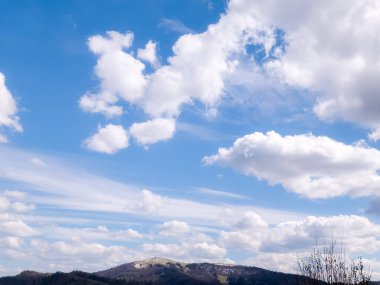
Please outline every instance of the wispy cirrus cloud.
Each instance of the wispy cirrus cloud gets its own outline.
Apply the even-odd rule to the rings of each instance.
[[[195,32],[190,28],[188,27],[182,22],[178,19],[165,18],[161,18],[159,23],[159,27],[164,29],[169,32],[170,31],[176,32],[182,34],[189,34]]]
[[[212,225],[219,219],[219,214],[229,208],[234,211],[243,212],[252,206],[244,206],[208,204],[197,201],[165,196],[135,185],[112,180],[102,176],[96,175],[81,167],[75,166],[73,162],[62,158],[27,152],[3,146],[0,150],[0,178],[6,181],[13,181],[21,188],[29,190],[28,200],[36,204],[48,205],[60,209],[68,209],[109,213],[116,213],[142,216],[149,219],[162,220],[169,218],[178,218],[188,221],[196,221],[200,223]],[[255,207],[262,215],[273,221],[282,219],[286,217],[299,217],[303,214]],[[41,166],[28,163],[32,157],[38,157],[50,166],[41,170]]]
[[[204,187],[195,187],[196,191],[202,194],[218,197],[224,198],[241,199],[249,199],[249,197],[244,195],[235,194],[235,193],[217,190]]]

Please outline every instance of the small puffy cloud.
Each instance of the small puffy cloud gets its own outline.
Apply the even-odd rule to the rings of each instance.
[[[161,225],[159,234],[160,236],[169,237],[180,237],[190,232],[191,228],[186,222],[179,221],[175,220],[167,222],[166,222]]]
[[[0,232],[3,233],[15,236],[22,237],[27,237],[37,235],[38,233],[37,231],[26,224],[23,221],[19,219],[11,219],[13,220],[3,221],[5,222],[0,222]]]
[[[144,237],[144,235],[135,230],[131,229],[126,229],[128,230],[121,230],[116,232],[110,233],[110,238],[121,240],[136,239],[140,239]]]
[[[74,270],[93,271],[101,270],[108,267],[112,267],[124,262],[132,261],[136,258],[130,250],[126,247],[113,245],[109,246],[100,243],[92,242],[86,242],[79,239],[75,239],[53,242],[52,243],[42,240],[33,239],[30,243],[31,249],[36,260],[44,269],[48,261],[50,265],[50,270],[54,271],[59,270],[70,271]]]
[[[268,233],[269,229],[269,225],[258,214],[252,211],[249,211],[235,218],[231,217],[231,221],[229,227],[233,230],[229,231],[221,230],[219,237],[219,242],[226,247],[238,249],[246,251],[258,251],[260,248]]]
[[[194,245],[190,246],[192,252],[193,251],[194,251],[194,255],[200,258],[209,259],[221,259],[226,255],[227,251],[226,249],[218,245],[211,243],[204,242],[200,243],[195,243]]]
[[[309,198],[329,198],[343,195],[362,196],[379,195],[378,190],[380,186],[380,177],[377,173],[380,169],[380,150],[359,145],[348,145],[323,136],[315,136],[308,134],[289,136],[283,136],[273,131],[266,133],[256,132],[237,139],[231,148],[220,148],[217,154],[203,158],[204,163],[209,165],[213,164],[230,167],[244,174],[267,180],[271,184],[281,184],[288,190]]]
[[[99,35],[93,36],[88,39],[88,44],[91,51],[96,54],[103,54],[118,51],[131,46],[133,41],[133,33],[128,32],[124,34],[112,31],[108,31],[105,37]]]
[[[98,113],[102,114],[108,118],[118,117],[123,114],[123,108],[114,104],[117,100],[115,96],[109,92],[103,91],[102,93],[96,94],[87,93],[80,98],[79,105],[82,110],[86,112],[93,113]]]
[[[146,45],[144,49],[138,49],[137,53],[137,57],[140,59],[149,63],[154,67],[155,67],[158,65],[158,61],[156,53],[157,43],[150,41],[146,44]]]
[[[22,132],[22,127],[19,122],[19,117],[17,116],[18,108],[15,100],[11,93],[7,88],[5,84],[5,78],[4,74],[0,72],[0,126],[8,127],[12,130],[19,132]],[[0,133],[0,142],[7,142],[6,136]]]
[[[129,131],[130,135],[136,139],[139,144],[143,145],[147,145],[155,143],[159,141],[165,141],[170,139],[173,137],[175,130],[175,121],[170,119],[158,118],[159,119],[150,120],[146,122],[140,123],[135,123],[130,127]]]
[[[103,113],[116,115],[120,113],[120,109],[112,107],[112,104],[116,102],[119,98],[123,100],[132,102],[142,96],[146,85],[146,80],[143,71],[145,67],[143,63],[137,59],[131,54],[123,50],[131,46],[133,39],[133,33],[128,32],[123,34],[114,31],[110,31],[104,36],[98,35],[90,37],[88,42],[90,50],[99,56],[95,69],[95,74],[101,81],[101,88],[97,94],[87,95],[81,99],[80,106],[85,110],[93,112],[97,110]]]
[[[135,202],[128,203],[125,207],[125,209],[126,209],[133,212],[144,213],[154,213],[158,211],[165,203],[165,198],[159,195],[157,195],[152,192],[148,190],[144,189],[141,193],[141,197],[139,201]]]
[[[256,230],[260,228],[267,228],[268,226],[267,222],[263,220],[261,216],[260,216],[256,213],[252,211],[251,211],[244,213],[244,214],[236,223],[231,226],[238,229],[240,229],[244,230],[251,229]]]
[[[122,149],[127,148],[129,144],[128,137],[126,130],[120,125],[109,124],[104,127],[100,127],[97,133],[85,141],[84,144],[88,149],[98,152],[104,152],[102,153],[112,154]]]

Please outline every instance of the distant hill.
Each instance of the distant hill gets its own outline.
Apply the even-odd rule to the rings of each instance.
[[[129,281],[151,282],[154,284],[242,284],[276,284],[280,285],[284,284],[294,284],[295,280],[298,276],[289,274],[279,273],[255,267],[229,265],[225,265],[206,263],[189,263],[189,264],[161,258],[150,259],[128,263],[103,271],[94,273],[98,276]]]
[[[25,271],[16,276],[0,278],[0,285],[89,285],[193,285],[212,285],[216,284],[243,285],[297,285],[305,284],[308,279],[296,275],[270,271],[260,268],[254,267],[204,263],[186,263],[160,258],[154,258],[145,260],[128,263],[106,270],[93,273],[88,273],[76,271],[69,273],[41,273],[30,271]],[[380,283],[374,281],[373,285],[379,285]],[[316,284],[311,282],[308,284]]]

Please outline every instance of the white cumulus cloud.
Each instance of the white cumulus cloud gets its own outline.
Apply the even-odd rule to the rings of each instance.
[[[4,74],[0,72],[0,126],[8,127],[12,130],[19,132],[22,132],[22,127],[19,122],[19,118],[17,114],[19,110],[18,109],[16,101],[8,89],[5,84],[5,78]],[[7,138],[4,134],[0,134],[0,142],[7,142]]]
[[[217,154],[205,157],[203,161],[207,164],[215,164],[232,168],[244,174],[267,180],[271,184],[281,184],[287,190],[309,198],[329,198],[343,195],[362,196],[379,195],[380,179],[378,172],[380,168],[380,153],[377,149],[364,147],[359,145],[348,145],[323,136],[315,136],[308,134],[289,136],[283,136],[273,131],[266,133],[257,132],[237,139],[230,148],[220,148]]]
[[[190,232],[191,228],[186,222],[179,221],[175,220],[167,222],[166,222],[161,225],[159,235],[167,237],[180,237]]]
[[[244,1],[230,1],[230,9],[251,10],[256,12],[261,21],[276,26],[284,32],[285,51],[278,52],[279,58],[266,63],[266,69],[275,73],[284,83],[318,92],[318,99],[314,108],[315,113],[322,119],[327,120],[342,118],[348,121],[361,124],[363,126],[376,129],[380,127],[380,118],[377,113],[380,108],[380,83],[378,79],[380,75],[380,56],[378,49],[380,42],[377,32],[380,28],[380,3],[375,0],[347,0],[329,1],[325,0],[308,3],[302,0]]]
[[[165,197],[155,194],[152,192],[148,190],[145,189],[141,191],[141,195],[139,200],[127,203],[125,207],[125,209],[129,210],[129,211],[148,214],[155,213],[161,209],[164,205],[166,201]]]
[[[149,41],[146,45],[144,49],[138,49],[137,53],[137,57],[140,59],[149,63],[154,67],[156,67],[158,63],[157,55],[156,53],[157,43],[153,42],[154,41]]]
[[[98,132],[84,142],[84,145],[89,149],[97,152],[101,152],[109,154],[115,153],[121,149],[127,148],[129,144],[128,135],[125,129],[120,125],[109,124],[104,127],[99,127]]]
[[[170,119],[159,118],[157,119],[151,120],[141,123],[135,123],[130,127],[129,131],[130,135],[136,139],[139,144],[143,145],[147,145],[155,143],[159,141],[165,141],[170,139],[173,137],[175,130],[175,121]]]
[[[273,28],[262,24],[251,11],[240,11],[231,6],[216,24],[211,24],[202,34],[189,33],[181,36],[172,47],[173,55],[167,59],[167,64],[159,67],[152,71],[146,71],[143,61],[157,66],[156,43],[150,40],[143,49],[137,49],[137,56],[130,50],[133,39],[132,31],[125,34],[110,30],[105,36],[96,35],[89,38],[89,49],[99,57],[95,69],[95,74],[101,83],[98,92],[87,92],[80,100],[80,105],[83,110],[89,112],[100,113],[110,118],[123,114],[121,104],[134,105],[141,109],[151,119],[146,122],[149,127],[157,118],[164,118],[175,121],[181,113],[184,105],[190,105],[196,102],[200,102],[205,106],[205,116],[216,116],[217,108],[226,92],[226,82],[234,72],[239,63],[239,58],[246,57],[246,45],[251,44],[262,45],[266,53],[270,53],[270,48],[275,42]],[[148,143],[155,143],[159,141],[172,138],[175,130],[171,128],[162,139],[147,139]],[[137,126],[132,124],[133,131]],[[140,144],[145,144],[138,140]]]

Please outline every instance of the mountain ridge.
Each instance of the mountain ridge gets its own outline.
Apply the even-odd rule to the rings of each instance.
[[[200,285],[275,285],[283,285],[314,284],[311,279],[299,275],[272,271],[257,267],[227,264],[203,263],[187,263],[159,257],[151,258],[122,264],[108,269],[90,273],[75,271],[68,273],[57,272],[55,273],[42,273],[28,270],[14,276],[4,277],[0,278],[0,285],[80,285],[84,284],[89,285]],[[371,282],[372,285],[379,285],[380,282]]]

